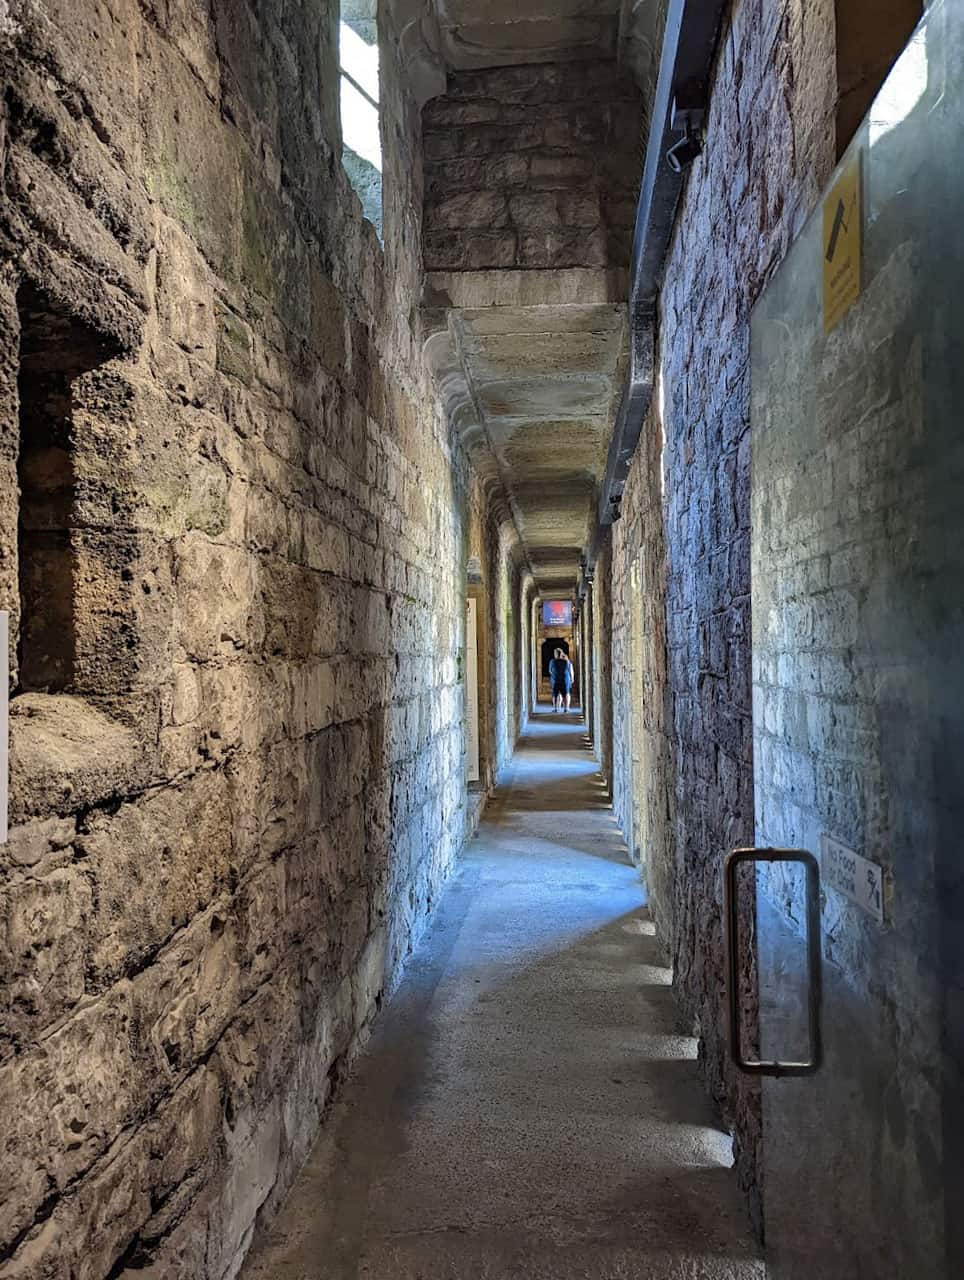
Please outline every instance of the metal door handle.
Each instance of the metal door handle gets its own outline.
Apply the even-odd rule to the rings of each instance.
[[[819,865],[815,857],[806,850],[770,848],[739,848],[727,855],[724,866],[724,915],[726,950],[726,967],[730,1058],[739,1070],[748,1074],[776,1076],[801,1076],[816,1073],[822,1062],[821,1015],[822,982],[821,971]],[[739,993],[738,869],[744,862],[798,862],[805,867],[806,877],[809,1056],[806,1061],[769,1061],[744,1059],[742,1050]]]

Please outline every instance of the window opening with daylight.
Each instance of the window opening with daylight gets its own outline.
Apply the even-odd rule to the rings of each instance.
[[[378,0],[343,0],[339,33],[340,85],[340,106],[343,143],[343,163],[352,185],[361,200],[364,216],[374,225],[380,240],[382,236],[382,164],[380,130],[380,113],[379,58],[376,11]]]

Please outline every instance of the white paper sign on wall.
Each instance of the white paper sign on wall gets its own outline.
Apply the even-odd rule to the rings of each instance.
[[[882,870],[880,866],[864,858],[824,832],[821,836],[821,865],[822,875],[826,883],[883,924],[883,895]]]
[[[0,654],[2,654],[2,678],[0,678],[0,695],[0,843],[6,843],[8,836],[8,743],[9,728],[8,711],[9,689],[9,612],[4,610],[0,612]]]

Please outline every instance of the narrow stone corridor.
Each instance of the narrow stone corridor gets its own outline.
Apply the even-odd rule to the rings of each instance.
[[[0,659],[0,1280],[662,1280],[962,1280],[964,1273],[964,359],[964,0],[0,0]]]
[[[322,1131],[322,1136],[284,1209],[242,1273],[247,1280],[346,1280],[357,1277],[506,1278],[763,1277],[764,1273],[731,1166],[730,1148],[697,1077],[695,1041],[681,1034],[664,958],[655,939],[637,871],[630,865],[579,717],[534,716],[423,939]]]

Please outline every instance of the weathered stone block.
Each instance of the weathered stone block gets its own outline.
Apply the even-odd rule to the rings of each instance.
[[[259,602],[257,562],[244,550],[212,544],[200,535],[192,534],[177,543],[174,575],[176,594],[176,620],[178,641],[186,654],[195,659],[206,659],[258,646],[263,635],[263,618]]]
[[[0,892],[0,917],[5,922],[0,941],[0,1058],[6,1057],[11,1048],[25,1048],[41,1030],[74,1006],[83,994],[87,930],[92,907],[91,887],[81,871],[62,867],[42,879],[13,882]]]
[[[387,967],[386,963],[387,935],[385,929],[379,929],[366,942],[353,982],[354,1010],[355,1025],[360,1028],[369,1020],[376,1008],[384,989]]]
[[[55,242],[62,242],[67,250],[82,266],[95,273],[106,283],[124,292],[140,310],[146,307],[146,297],[142,272],[138,263],[127,256],[115,239],[100,222],[90,219],[81,200],[54,172],[49,166],[28,151],[12,147],[8,158],[7,197],[21,207],[31,221],[40,220],[43,232]]]
[[[131,1005],[137,1033],[161,1082],[177,1079],[200,1060],[225,1029],[240,1001],[242,974],[236,924],[223,909],[212,908],[192,921],[158,956],[156,962],[139,974],[131,985]]]
[[[527,232],[520,235],[519,250],[519,263],[531,268],[554,269],[578,266],[604,267],[608,260],[606,234],[599,228],[588,233],[583,229],[562,228],[541,233]]]
[[[76,108],[81,104],[92,129],[100,139],[107,140],[123,157],[126,164],[135,165],[139,158],[139,122],[137,98],[137,24],[133,19],[136,11],[129,0],[116,0],[117,16],[107,6],[89,7],[77,13],[69,0],[52,0],[42,9],[25,8],[17,34],[24,48],[45,50],[53,72],[69,92]]]
[[[159,225],[157,275],[157,299],[158,317],[167,335],[180,346],[213,364],[216,357],[218,329],[214,287],[207,267],[193,243],[170,218],[162,218]]]
[[[248,325],[232,311],[224,306],[218,306],[217,311],[217,338],[216,359],[218,369],[245,384],[251,384],[254,380],[254,368],[253,339]]]
[[[171,716],[173,724],[178,725],[189,724],[197,719],[201,704],[200,689],[197,670],[190,665],[180,665],[175,671]]]
[[[5,859],[15,866],[32,868],[51,858],[64,857],[76,834],[75,820],[54,817],[25,823],[10,830],[8,840],[3,851]]]
[[[241,176],[243,168],[238,137],[220,126],[220,116],[191,71],[168,44],[144,25],[145,45],[138,81],[143,96],[145,129],[143,143],[144,179],[152,196],[160,203],[165,212],[190,234],[208,261],[227,280],[237,279],[241,250]],[[205,147],[197,148],[192,140],[204,137]]]
[[[426,267],[430,270],[478,270],[511,267],[515,265],[517,240],[513,232],[474,232],[469,236],[455,232],[430,232],[425,233],[424,242]]]
[[[76,844],[96,895],[96,905],[90,914],[90,980],[98,988],[141,969],[177,930],[185,927],[227,881],[232,856],[230,812],[225,784],[218,775],[206,772],[180,786],[165,789],[140,804],[125,804],[113,815],[99,814],[88,821]]]
[[[7,1245],[31,1224],[41,1205],[92,1164],[108,1147],[120,1131],[148,1108],[149,1086],[143,1063],[136,1061],[132,1041],[130,992],[123,990],[74,1014],[67,1024],[34,1049],[0,1067],[0,1105],[5,1119],[0,1204],[0,1239]]]
[[[512,195],[509,199],[509,208],[513,224],[523,229],[540,228],[553,228],[559,226],[561,222],[560,211],[556,197],[551,193],[529,192],[525,194]]]
[[[323,368],[332,375],[339,376],[344,367],[346,354],[346,317],[341,295],[330,280],[315,268],[311,273],[311,339],[313,347],[320,357]]]
[[[58,92],[57,80],[24,62],[19,67],[21,74],[11,88],[11,100],[18,118],[17,135],[25,147],[39,159],[57,168],[59,175],[80,198],[102,226],[115,235],[119,245],[139,263],[145,264],[153,241],[152,219],[145,195],[116,164],[115,159],[104,147],[89,117],[76,109],[76,103],[70,93]]]
[[[11,705],[10,728],[10,815],[12,822],[69,812],[94,805],[146,779],[150,764],[139,745],[137,737],[128,727],[105,715],[78,697],[32,693],[19,695]]]
[[[197,0],[144,0],[144,7],[157,27],[163,30],[201,81],[212,99],[217,100],[220,88],[220,73],[212,15],[207,6]]]
[[[245,152],[241,156],[240,278],[243,284],[269,303],[275,318],[299,336],[307,335],[310,323],[311,303],[311,286],[307,252],[301,238],[287,233],[289,218],[283,198],[266,178],[264,165]]]
[[[545,152],[531,156],[530,169],[533,185],[539,187],[556,187],[567,188],[579,183],[584,183],[592,179],[595,173],[595,165],[592,157],[552,152]]]
[[[483,189],[473,192],[455,195],[440,201],[429,208],[426,224],[429,229],[457,229],[480,228],[489,230],[505,227],[509,222],[505,198],[497,191]],[[514,201],[524,197],[512,197]]]

